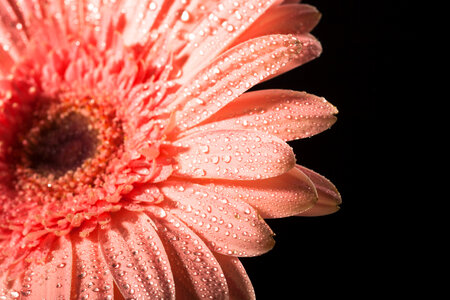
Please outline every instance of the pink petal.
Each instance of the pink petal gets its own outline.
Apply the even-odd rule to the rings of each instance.
[[[160,185],[161,190],[171,202],[168,209],[203,238],[209,247],[214,251],[222,254],[236,256],[253,256],[262,254],[268,251],[273,247],[274,243],[272,231],[264,221],[251,206],[237,199],[229,199],[211,191],[211,190],[200,185],[182,181],[177,181],[171,180],[161,184]]]
[[[338,205],[342,203],[341,197],[338,191],[334,185],[327,179],[321,175],[311,170],[297,164],[296,168],[301,171],[307,176],[309,177],[314,184],[318,194],[318,200],[315,206],[314,205],[311,209],[297,215],[300,216],[319,216],[331,214],[338,211],[339,207]]]
[[[23,296],[28,294],[28,287],[26,283],[22,283],[18,278],[12,278],[7,270],[6,272],[2,272],[0,275],[0,299],[19,299],[19,294],[20,296],[23,292]]]
[[[322,52],[322,48],[321,44],[313,35],[309,34],[297,34],[294,35],[302,46],[302,49],[299,55],[295,61],[289,63],[284,65],[277,73],[271,75],[263,80],[266,81],[275,77],[281,74],[289,71],[314,59],[320,56]]]
[[[104,228],[99,231],[99,239],[102,252],[107,264],[116,284],[124,298],[142,298],[149,297],[153,299],[175,299],[175,292],[172,273],[170,269],[169,261],[163,245],[154,227],[150,218],[144,213],[135,213],[124,211],[120,211],[113,216],[113,222],[110,228]]]
[[[0,48],[7,52],[11,58],[12,58],[16,61],[20,59],[22,52],[26,49],[26,45],[28,41],[25,31],[24,25],[22,21],[22,17],[14,1],[0,0]],[[0,62],[3,64],[3,61]]]
[[[227,283],[220,266],[213,254],[205,243],[188,227],[174,215],[169,215],[155,222],[157,226],[159,234],[165,245],[170,258],[176,286],[179,284],[183,285],[185,294],[190,295],[190,299],[198,299],[202,298],[209,299],[223,299],[227,298],[228,290]]]
[[[164,0],[128,0],[124,1],[121,1],[121,8],[116,8],[125,15],[125,22],[126,22],[123,33],[124,40],[126,45],[140,44],[144,44],[150,35],[149,32],[164,4]]]
[[[212,191],[229,199],[238,199],[247,203],[257,210],[261,217],[266,218],[281,218],[296,215],[309,209],[314,206],[318,198],[314,185],[309,178],[297,169],[294,168],[286,173],[276,177],[261,180],[245,181],[239,181],[217,180],[212,181],[198,180],[194,182],[202,185]]]
[[[182,138],[174,142],[174,146],[178,147],[178,152],[173,158],[177,163],[174,174],[180,176],[198,178],[216,178],[246,180],[261,179],[277,176],[283,174],[295,166],[295,157],[291,147],[281,140],[274,136],[259,132],[244,130],[219,130],[198,133]]]
[[[215,6],[213,11],[202,19],[199,25],[189,32],[189,41],[182,50],[177,55],[177,59],[187,59],[184,64],[183,71],[188,79],[192,77],[191,76],[208,64],[224,50],[232,41],[269,8],[279,3],[281,0],[268,0],[264,1],[254,0],[232,0],[227,1],[221,1]],[[183,21],[183,14],[180,19]]]
[[[24,277],[23,282],[26,287],[22,292],[27,295],[32,299],[70,299],[71,295],[72,267],[73,260],[72,257],[72,243],[68,236],[58,237],[54,243],[47,262],[42,264],[40,263],[35,263],[31,264]]]
[[[271,35],[256,38],[238,45],[226,52],[211,63],[209,67],[203,70],[192,79],[185,83],[175,95],[175,100],[167,106],[169,110],[177,110],[175,117],[180,130],[185,130],[194,126],[205,120],[251,87],[264,80],[278,75],[302,64],[318,56],[322,50],[319,42],[309,35]]]
[[[191,42],[192,37],[191,33],[206,19],[210,16],[220,3],[216,1],[194,0],[190,1],[165,1],[160,15],[156,21],[156,26],[153,28],[164,28],[170,38],[171,36],[169,47],[173,53],[178,53]]]
[[[251,25],[238,39],[233,42],[232,46],[250,39],[260,36],[272,34],[295,34],[308,33],[316,26],[320,19],[321,14],[315,7],[303,4],[289,4],[275,7],[265,14]]]
[[[77,299],[106,299],[113,296],[114,286],[113,278],[110,272],[99,246],[98,239],[98,232],[94,231],[88,237],[82,238],[78,234],[74,234],[73,238],[75,258],[75,271],[73,279],[73,287],[74,297]]]
[[[14,64],[14,60],[12,58],[9,53],[4,50],[0,42],[0,78],[5,77],[8,75],[11,68]]]
[[[255,293],[251,282],[243,266],[238,258],[216,254],[215,255],[223,270],[226,278],[230,294],[230,299],[248,300],[252,300],[256,299]]]
[[[182,135],[190,134],[194,132],[216,129],[252,129],[278,136],[280,138],[287,141],[309,137],[325,130],[332,126],[336,120],[337,109],[323,98],[306,93],[287,90],[262,90],[245,93],[219,111],[200,125],[193,127]]]

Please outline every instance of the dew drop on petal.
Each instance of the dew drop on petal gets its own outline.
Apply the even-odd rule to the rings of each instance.
[[[115,269],[119,268],[120,267],[120,263],[113,263],[111,266]]]
[[[188,22],[190,20],[190,16],[189,12],[185,11],[183,11],[181,15],[181,21],[186,22]]]
[[[204,176],[206,175],[206,171],[205,170],[200,168],[196,168],[195,170],[194,168],[194,174],[197,176]]]
[[[231,156],[227,155],[223,156],[222,160],[227,163],[229,163],[231,160]]]
[[[204,145],[200,146],[200,149],[202,153],[208,153],[209,151],[209,146],[207,145]]]

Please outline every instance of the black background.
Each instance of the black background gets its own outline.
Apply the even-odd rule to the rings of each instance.
[[[396,90],[401,88],[398,84],[397,71],[407,65],[409,57],[404,55],[399,60],[397,55],[405,45],[414,43],[415,29],[405,22],[409,6],[397,1],[386,2],[357,0],[351,1],[332,1],[306,0],[302,2],[318,7],[322,14],[322,19],[312,33],[321,41],[324,50],[322,55],[317,59],[255,88],[281,88],[305,91],[325,98],[339,109],[338,120],[332,128],[311,138],[290,142],[295,151],[298,163],[314,170],[331,180],[341,193],[343,201],[340,211],[333,215],[313,218],[294,217],[266,221],[275,233],[276,244],[273,250],[259,257],[241,259],[255,288],[257,299],[312,299],[327,295],[344,296],[352,294],[365,299],[387,285],[392,278],[393,268],[384,268],[384,256],[389,250],[389,241],[384,236],[384,225],[389,217],[389,184],[383,180],[383,174],[388,173],[386,162],[386,148],[391,138],[386,134],[390,108],[394,108]]]

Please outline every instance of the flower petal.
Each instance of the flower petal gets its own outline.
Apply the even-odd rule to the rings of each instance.
[[[29,293],[29,288],[28,283],[22,283],[19,279],[15,278],[11,278],[10,274],[8,269],[6,272],[2,272],[0,275],[0,299],[9,299],[19,299],[20,294],[24,295],[28,295]]]
[[[194,74],[212,61],[216,57],[241,33],[253,22],[271,7],[279,3],[281,0],[268,0],[264,1],[256,0],[227,0],[219,2],[215,7],[213,11],[202,19],[201,23],[189,32],[190,39],[183,49],[177,55],[178,59],[187,59],[183,68],[183,73],[187,75],[186,78],[190,78],[191,74]],[[183,21],[183,14],[180,19]]]
[[[253,256],[262,254],[273,248],[274,242],[272,237],[273,233],[264,221],[251,206],[237,199],[229,199],[206,188],[200,185],[182,181],[171,180],[159,185],[161,190],[172,203],[168,204],[168,209],[196,232],[199,236],[203,238],[209,247],[214,251],[222,254],[234,256]]]
[[[195,77],[184,84],[174,96],[175,100],[168,105],[168,110],[177,110],[175,117],[180,130],[186,130],[196,125],[210,117],[225,105],[259,82],[278,75],[302,64],[318,56],[322,50],[319,42],[309,35],[270,35],[256,38],[236,46],[219,57],[207,68],[198,73]]]
[[[165,1],[161,0],[126,0],[121,2],[121,8],[117,8],[117,10],[124,14],[126,23],[124,26],[123,37],[126,45],[140,44],[144,44],[150,35],[149,32],[163,6]]]
[[[176,288],[180,283],[184,288],[184,293],[189,293],[183,297],[190,295],[190,299],[198,299],[202,298],[209,299],[228,299],[228,293],[227,282],[223,274],[221,267],[212,253],[205,243],[197,235],[175,216],[169,214],[167,217],[159,219],[155,221],[161,239],[164,243],[171,262],[172,269],[174,273],[175,284]]]
[[[251,282],[243,266],[237,257],[233,257],[221,255],[216,253],[215,255],[217,260],[220,264],[224,272],[227,282],[230,294],[230,299],[248,300],[252,300],[256,299],[255,293]]]
[[[212,191],[229,199],[238,199],[247,203],[257,210],[261,217],[265,218],[281,218],[296,215],[309,209],[314,206],[318,198],[316,190],[311,180],[298,169],[294,168],[283,174],[276,177],[261,180],[245,181],[213,180],[214,181],[198,180],[190,180],[207,188]]]
[[[316,204],[311,209],[297,215],[300,216],[319,216],[331,214],[338,211],[339,207],[338,205],[342,203],[341,197],[338,191],[334,185],[327,179],[321,175],[311,170],[297,164],[296,168],[302,172],[311,179],[314,184],[318,194],[318,200]]]
[[[0,42],[0,78],[5,77],[6,77],[11,69],[14,63],[14,61],[8,52],[4,50]],[[0,96],[1,98],[1,94]]]
[[[30,288],[22,291],[33,299],[70,299],[71,295],[72,269],[72,265],[73,261],[72,256],[72,243],[68,236],[64,236],[56,239],[52,246],[49,256],[50,256],[49,261],[43,264],[37,263],[32,263],[26,272],[23,282]]]
[[[316,26],[320,19],[321,14],[316,8],[310,5],[302,4],[290,4],[278,6],[273,8],[254,22],[238,39],[233,42],[232,46],[236,45],[250,39],[260,36],[274,34],[297,34],[308,33]]]
[[[286,141],[309,137],[325,130],[335,123],[336,119],[337,109],[323,98],[306,93],[287,90],[262,90],[245,93],[219,111],[200,125],[194,127],[182,134],[185,135],[200,131],[227,129],[252,129],[274,135]]]
[[[146,297],[145,295],[153,299],[175,299],[175,291],[173,283],[173,278],[166,252],[157,232],[153,227],[151,219],[145,213],[132,213],[123,210],[115,214],[112,218],[113,222],[109,228],[99,230],[99,239],[102,252],[116,284],[124,298]]]
[[[77,299],[106,299],[113,296],[114,286],[113,278],[99,247],[98,240],[98,232],[94,231],[87,237],[83,238],[76,234],[72,236],[74,246],[75,264],[75,271],[72,284],[74,293],[73,297]]]
[[[322,45],[313,35],[309,34],[297,34],[293,35],[298,39],[299,43],[302,47],[302,50],[296,60],[290,62],[286,64],[276,73],[272,74],[262,81],[266,81],[275,77],[283,73],[287,72],[316,58],[319,57],[322,52]]]
[[[0,0],[0,47],[4,50],[16,61],[20,59],[22,52],[26,49],[26,45],[28,41],[24,28],[24,26],[20,12],[17,8],[15,1]],[[3,64],[3,60],[1,60],[1,64]]]
[[[216,178],[244,180],[262,179],[280,175],[291,169],[295,164],[295,157],[291,147],[281,140],[274,136],[254,131],[244,130],[234,130],[230,131],[222,130],[210,131],[193,134],[175,141],[174,145],[179,148],[178,153],[174,155],[174,159],[177,163],[174,174],[180,176],[198,178]]]

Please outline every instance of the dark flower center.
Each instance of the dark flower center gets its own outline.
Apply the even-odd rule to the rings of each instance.
[[[19,126],[13,143],[7,148],[6,161],[10,166],[11,176],[3,181],[24,198],[37,194],[56,199],[61,199],[69,195],[77,195],[84,192],[86,188],[101,185],[108,173],[107,169],[110,163],[120,156],[124,139],[121,121],[117,118],[113,107],[106,102],[97,102],[92,98],[87,97],[83,98],[64,98],[59,100],[45,99],[39,99],[29,114],[23,117],[23,125]]]
[[[62,118],[54,120],[39,130],[36,136],[35,135],[25,149],[25,153],[30,164],[30,168],[43,175],[53,174],[56,178],[62,176],[68,171],[75,170],[82,165],[85,160],[95,155],[98,143],[97,132],[91,128],[89,120],[87,117],[75,112],[71,112]]]

